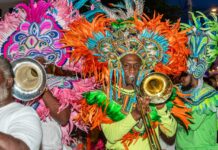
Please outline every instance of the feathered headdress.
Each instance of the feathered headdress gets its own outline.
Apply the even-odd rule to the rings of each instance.
[[[147,16],[134,13],[128,2],[128,7],[127,11],[115,10],[112,9],[109,14],[112,18],[99,15],[94,18],[91,23],[84,18],[79,19],[69,25],[70,30],[64,31],[64,35],[62,41],[66,46],[70,46],[74,48],[71,56],[74,62],[82,59],[83,72],[85,75],[90,74],[94,74],[97,80],[108,86],[113,78],[116,82],[112,82],[121,85],[124,77],[123,74],[120,59],[124,56],[131,53],[138,55],[142,60],[143,64],[141,70],[138,80],[139,84],[144,75],[152,71],[160,72],[169,75],[176,76],[187,69],[186,65],[186,61],[190,51],[186,47],[186,43],[189,39],[185,36],[187,31],[180,31],[180,21],[172,25],[169,21],[162,21],[162,15],[154,15],[152,19]],[[139,3],[140,7],[136,7],[140,13],[142,9]],[[109,11],[109,9],[104,8],[105,11]],[[119,14],[118,16],[114,16],[115,14]],[[116,17],[122,17],[119,19]]]
[[[182,24],[182,29],[193,28],[187,34],[189,38],[188,45],[192,53],[191,54],[188,61],[188,72],[192,74],[197,79],[198,79],[202,78],[206,71],[209,67],[215,60],[218,55],[218,43],[217,45],[218,39],[218,29],[217,16],[213,15],[214,14],[211,15],[212,19],[210,19],[200,12],[196,12],[196,17],[195,14],[191,12],[192,19],[193,20],[188,23],[190,24]]]
[[[5,30],[1,30],[0,34],[3,38],[0,39],[1,56],[2,55],[10,60],[14,60],[21,57],[33,57],[41,56],[47,59],[49,63],[54,63],[59,66],[62,66],[66,62],[68,57],[67,53],[68,49],[66,48],[62,48],[62,45],[59,41],[62,36],[61,30],[67,28],[67,24],[71,22],[75,19],[79,17],[77,10],[72,10],[72,6],[68,4],[67,0],[62,1],[60,0],[54,0],[50,1],[40,0],[38,2],[34,2],[34,0],[30,0],[29,5],[21,3],[16,6],[15,11],[11,14],[6,15],[2,21],[1,20],[0,28],[3,28]]]
[[[121,62],[121,58],[129,54],[134,54],[140,57],[142,61],[142,65],[140,69],[136,83],[139,86],[143,78],[149,73],[153,71],[163,73],[167,75],[176,76],[187,70],[187,59],[190,52],[186,45],[188,39],[186,35],[189,30],[180,31],[180,20],[173,24],[168,21],[162,21],[162,15],[155,15],[151,18],[141,13],[143,9],[143,3],[137,3],[138,1],[134,0],[132,4],[126,2],[123,8],[119,9],[110,9],[98,3],[97,7],[100,7],[109,17],[101,14],[94,17],[94,19],[90,22],[85,18],[80,18],[69,25],[69,30],[64,30],[64,35],[61,41],[67,47],[69,46],[74,48],[71,56],[71,60],[75,65],[78,61],[82,66],[82,73],[85,75],[95,76],[96,81],[102,85],[104,92],[100,91],[93,91],[83,94],[85,99],[82,104],[79,120],[82,119],[82,121],[88,124],[93,128],[102,123],[111,123],[111,121],[118,121],[124,118],[125,116],[121,110],[122,106],[115,101],[121,99],[121,89],[125,83],[125,77]],[[187,127],[189,123],[188,118],[191,116],[186,113],[191,111],[186,108],[184,104],[176,95],[184,96],[175,89],[167,106],[176,117],[181,119]],[[122,101],[129,100],[127,109],[129,110],[132,104],[136,102],[136,96],[133,89],[133,93],[131,96],[127,95]],[[150,114],[153,115],[154,120],[157,121],[157,116],[154,112]],[[138,11],[133,11],[134,9],[133,4],[137,10]],[[176,100],[173,102],[170,100]]]

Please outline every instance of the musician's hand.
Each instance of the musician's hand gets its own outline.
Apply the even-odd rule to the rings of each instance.
[[[165,103],[160,103],[162,104],[156,104],[156,107],[158,110],[163,108],[165,105]]]
[[[147,98],[138,97],[138,101],[136,107],[132,112],[133,113],[131,113],[133,117],[136,121],[140,119],[142,114],[141,108],[143,111],[143,113],[148,113],[150,111],[149,106],[150,100],[151,99]]]
[[[46,73],[50,74],[54,74],[54,71],[55,65],[51,64],[47,64],[47,62],[44,57],[39,56],[34,59],[39,62],[42,66],[44,66]]]
[[[43,58],[45,57],[36,57],[35,60],[39,62],[41,65],[45,66],[46,62],[47,61]]]

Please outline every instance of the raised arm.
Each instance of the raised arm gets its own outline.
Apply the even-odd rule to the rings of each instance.
[[[57,67],[56,65],[52,64],[46,64],[46,60],[42,57],[36,57],[35,59],[44,66],[47,74],[52,74],[56,76],[67,76],[71,77],[76,76],[80,77],[80,74],[69,70],[63,70],[62,67]]]
[[[60,67],[55,66],[57,65],[51,64],[46,65],[46,69],[45,67],[47,73],[50,74],[52,74],[56,76],[64,76],[73,77],[74,76],[81,77],[80,74],[73,71],[68,70],[64,70]]]
[[[60,125],[65,126],[68,122],[70,117],[70,113],[71,113],[70,107],[65,108],[65,109],[58,113],[60,105],[60,103],[58,101],[49,90],[46,90],[42,96],[42,98],[47,108],[49,109],[50,113],[50,114]],[[42,57],[37,57],[36,59],[41,65],[45,66],[46,73],[48,74],[52,74],[56,76],[69,76],[71,77],[76,75],[76,73],[71,71],[63,70],[62,68],[58,67],[53,64],[47,64],[46,66],[46,60]]]
[[[133,116],[131,115],[133,114],[130,114],[126,116],[127,117],[122,120],[117,122],[115,122],[111,124],[102,124],[101,126],[105,136],[110,143],[114,143],[119,140],[123,138],[122,137],[130,131],[138,122],[134,120]]]
[[[147,109],[149,105],[149,100],[142,100],[141,96],[140,98],[139,96],[140,105],[138,102],[135,109],[122,120],[111,124],[104,124],[102,125],[102,129],[105,135],[105,136],[110,143],[114,143],[119,140],[126,134],[137,124],[141,117],[141,108],[145,109],[143,110],[149,110]]]
[[[42,97],[45,104],[49,109],[50,110],[50,114],[57,122],[63,126],[65,126],[68,122],[70,117],[71,109],[70,111],[70,106],[66,108],[60,112],[58,113],[60,105],[60,103],[58,101],[52,94],[49,90],[46,90],[43,95]]]

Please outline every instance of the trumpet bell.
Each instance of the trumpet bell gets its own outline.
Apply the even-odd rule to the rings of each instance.
[[[14,81],[15,82],[12,90],[12,93],[15,98],[24,101],[29,101],[38,98],[44,91],[46,84],[46,72],[42,65],[37,61],[33,59],[27,58],[20,58],[22,59],[18,59],[12,62],[12,66],[13,70],[15,76]]]
[[[157,104],[163,103],[167,100],[168,100],[172,93],[173,85],[173,84],[170,78],[167,76],[161,73],[160,73],[155,72],[148,75],[143,79],[141,84],[140,87],[140,91],[142,94],[142,96],[148,96],[150,99],[151,100],[150,103]]]

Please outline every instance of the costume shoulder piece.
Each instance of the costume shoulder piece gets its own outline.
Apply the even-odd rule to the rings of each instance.
[[[200,113],[205,113],[216,112],[216,108],[218,105],[218,99],[217,101],[218,96],[218,92],[212,87],[205,83],[204,83],[202,87],[202,88],[198,89],[200,90],[193,91],[191,98],[190,96],[191,102],[192,103],[189,103],[187,102],[188,107],[193,109],[191,110]]]

